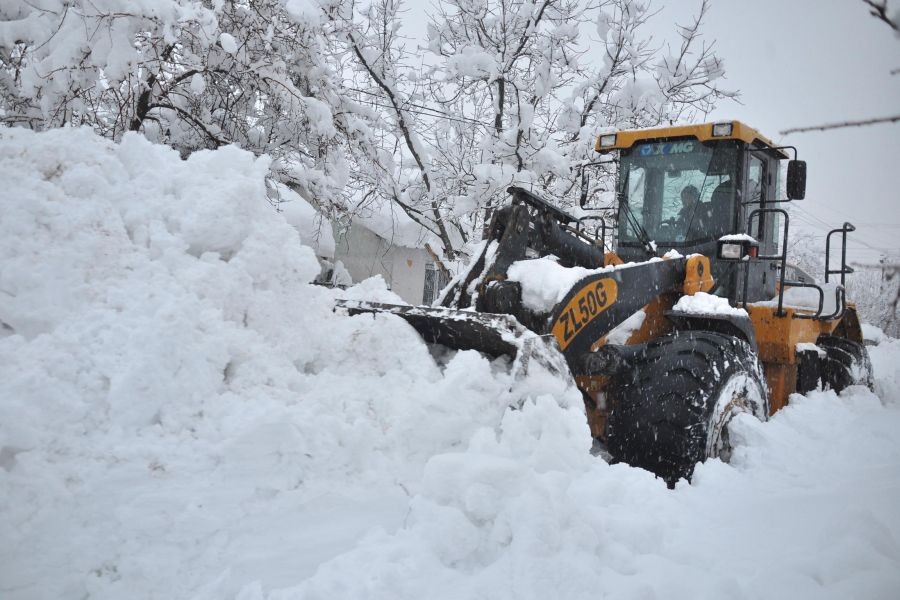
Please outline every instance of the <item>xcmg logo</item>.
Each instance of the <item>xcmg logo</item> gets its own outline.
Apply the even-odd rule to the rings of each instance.
[[[642,145],[639,150],[639,154],[644,157],[649,156],[665,155],[694,152],[694,141],[686,141],[682,142],[677,142]]]

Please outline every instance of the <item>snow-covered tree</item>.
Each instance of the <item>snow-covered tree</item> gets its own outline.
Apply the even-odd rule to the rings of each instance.
[[[709,110],[716,99],[735,95],[716,84],[725,71],[709,45],[700,43],[700,25],[709,5],[704,1],[695,20],[688,27],[678,27],[678,50],[655,47],[642,28],[653,14],[649,3],[617,0],[599,2],[499,0],[475,3],[460,0],[448,0],[437,5],[428,34],[428,48],[437,61],[430,76],[432,101],[454,115],[463,114],[482,125],[477,130],[465,122],[448,126],[458,132],[469,128],[469,135],[457,136],[463,149],[476,145],[466,169],[455,174],[454,187],[467,180],[471,203],[479,208],[497,203],[509,183],[532,185],[562,203],[571,203],[581,165],[592,160],[592,141],[600,129],[612,127],[646,126],[692,118]],[[435,141],[446,144],[447,136]]]
[[[409,216],[438,234],[447,256],[452,256],[466,241],[477,238],[493,207],[505,200],[505,189],[511,184],[531,186],[564,205],[573,203],[583,165],[592,160],[592,141],[600,128],[645,126],[693,118],[708,111],[717,99],[736,95],[718,86],[724,71],[711,46],[701,41],[700,28],[709,4],[702,2],[692,24],[677,29],[678,43],[675,49],[655,47],[642,28],[653,13],[648,3],[620,0],[587,3],[574,0],[490,0],[483,2],[443,0],[434,5],[424,47],[412,51],[400,28],[403,10],[400,0],[381,0],[366,5],[346,0],[332,3],[327,13],[348,47],[354,66],[343,71],[350,96],[384,118],[372,123],[382,147],[397,160],[374,169],[360,169],[351,176],[360,178],[358,192],[367,200],[382,197],[400,205]],[[596,182],[595,190],[609,182]]]
[[[115,140],[128,131],[140,131],[153,140],[178,148],[183,154],[233,143],[273,158],[273,176],[302,190],[307,197],[325,205],[346,184],[346,164],[332,109],[340,96],[321,26],[322,18],[317,8],[280,0],[259,0],[252,2],[200,2],[185,0],[44,0],[39,3],[11,0],[0,7],[0,118],[4,123],[40,129],[68,125],[86,125]]]
[[[707,111],[715,100],[734,94],[719,87],[723,66],[699,34],[707,0],[690,26],[678,27],[675,47],[654,45],[643,26],[654,13],[648,2],[633,0],[438,0],[421,47],[401,36],[404,10],[401,0],[255,0],[251,2],[220,0],[9,0],[0,7],[0,122],[37,129],[83,124],[114,140],[133,130],[184,153],[232,144],[272,157],[272,177],[302,194],[328,216],[350,213],[386,214],[420,229],[419,242],[431,242],[437,253],[452,259],[478,233],[511,184],[532,186],[564,205],[571,205],[596,133],[606,127],[644,126],[692,118]]]
[[[900,306],[900,265],[883,256],[876,264],[853,264],[855,272],[847,277],[847,288],[848,300],[857,304],[857,308],[863,321],[881,328],[884,332],[893,337],[900,335],[900,319],[898,313]]]
[[[355,122],[363,128],[348,139],[351,156],[358,168],[352,171],[353,181],[346,192],[352,197],[347,202],[356,208],[371,203],[378,210],[386,205],[399,208],[407,218],[434,236],[441,245],[444,256],[452,259],[465,234],[452,217],[453,206],[439,188],[428,146],[421,135],[443,116],[433,111],[423,118],[416,108],[416,91],[418,78],[413,70],[404,65],[409,55],[399,34],[401,9],[400,0],[377,0],[359,10],[353,0],[343,0],[322,6],[329,23],[329,32],[343,51],[344,103],[355,116]]]

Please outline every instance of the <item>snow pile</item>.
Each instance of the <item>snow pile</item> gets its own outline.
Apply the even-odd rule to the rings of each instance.
[[[894,500],[898,487],[895,429],[900,423],[896,411],[886,412],[873,395],[857,389],[843,399],[828,391],[794,398],[791,406],[766,425],[747,417],[732,427],[740,445],[730,467],[714,461],[699,467],[692,486],[682,485],[672,494],[642,471],[585,460],[541,406],[505,418],[500,439],[486,432],[472,442],[466,455],[437,456],[429,463],[423,495],[414,501],[405,528],[395,536],[373,535],[352,552],[328,564],[301,586],[271,594],[269,598],[327,598],[337,590],[342,598],[458,598],[592,598],[600,591],[611,598],[778,597],[789,590],[792,597],[844,597],[891,598],[900,583],[897,509]],[[366,576],[352,576],[362,565]],[[833,441],[834,431],[842,431],[842,439]]]
[[[837,306],[837,294],[838,286],[834,283],[823,283],[819,285],[824,294],[820,294],[818,289],[810,287],[786,287],[782,299],[783,307],[788,307],[815,312],[819,310],[819,303],[822,299],[822,315],[826,316],[835,313]],[[761,306],[777,307],[778,303],[777,294],[773,299],[756,303]]]
[[[222,598],[258,578],[268,587],[295,584],[333,556],[351,548],[366,531],[383,523],[388,530],[400,526],[430,456],[464,445],[480,427],[496,427],[508,405],[549,392],[556,411],[580,414],[579,395],[553,379],[513,383],[505,361],[491,362],[473,351],[434,358],[412,329],[399,318],[334,315],[332,291],[308,284],[320,270],[313,253],[266,198],[267,161],[233,148],[197,153],[184,162],[172,151],[129,135],[119,146],[101,140],[85,130],[37,134],[9,129],[0,132],[0,177],[4,182],[0,244],[0,527],[0,598],[190,597],[227,570]],[[389,297],[378,281],[366,283],[372,296]],[[565,411],[556,403],[567,397],[576,408]]]
[[[808,352],[815,352],[820,359],[825,359],[827,356],[827,352],[822,348],[813,343],[804,342],[795,344],[795,350],[797,353]]]
[[[357,598],[773,598],[893,598],[900,587],[900,398],[900,341],[886,340],[871,348],[879,398],[862,388],[797,396],[767,424],[741,417],[730,428],[736,446],[731,466],[712,460],[672,491],[647,472],[594,459],[579,393],[538,372],[514,382],[506,361],[428,348],[404,322],[389,315],[348,317],[331,312],[334,293],[308,284],[319,268],[301,233],[268,205],[263,180],[267,162],[232,148],[196,154],[186,161],[133,135],[115,146],[80,130],[35,134],[5,129],[0,134],[0,176],[5,181],[0,262],[0,508],[0,598],[162,598],[265,600]],[[388,296],[376,279],[346,292],[353,297]]]
[[[512,264],[507,272],[507,279],[521,283],[523,304],[532,311],[541,312],[550,312],[559,304],[578,282],[587,277],[616,271],[642,265],[644,262],[633,262],[590,269],[579,267],[563,267],[555,256],[551,255],[535,259],[520,260]],[[683,257],[677,251],[671,250],[665,254],[665,258],[674,259]],[[647,262],[659,262],[664,258],[652,257]]]
[[[611,330],[605,339],[608,344],[627,344],[633,333],[642,327],[646,317],[645,310],[640,309]]]
[[[537,259],[518,261],[508,268],[507,277],[510,281],[516,281],[521,283],[523,304],[528,308],[537,312],[549,312],[559,303],[577,282],[586,277],[603,271],[603,269],[593,270],[580,267],[567,268],[559,265],[555,257],[550,256]]]
[[[862,331],[864,338],[867,343],[875,344],[876,345],[886,341],[889,339],[882,329],[875,326],[863,323],[862,326]]]
[[[875,391],[885,404],[900,409],[900,340],[887,337],[877,327],[871,327],[868,331],[874,334],[873,329],[881,333],[881,339],[877,341],[877,345],[868,347],[872,363],[872,367],[875,374]]]
[[[717,241],[724,242],[748,242],[754,245],[759,245],[759,242],[752,236],[748,234],[744,233],[740,233],[736,234],[730,234],[721,236]]]
[[[698,466],[692,486],[682,482],[672,493],[647,473],[623,465],[609,466],[590,458],[570,437],[581,429],[574,414],[563,420],[554,406],[541,402],[505,416],[499,431],[482,431],[473,438],[464,454],[437,455],[428,463],[423,493],[413,501],[403,529],[392,535],[374,533],[352,551],[322,566],[314,576],[296,587],[248,597],[273,599],[376,598],[596,598],[775,598],[893,598],[900,587],[900,512],[895,499],[900,490],[899,411],[885,408],[874,394],[855,387],[840,397],[831,391],[792,396],[791,405],[765,424],[743,415],[730,427],[737,446],[730,466],[715,460]],[[900,355],[900,346],[889,351],[893,361]]]
[[[820,298],[822,299],[823,315],[834,314],[837,304],[837,284],[831,283],[824,283],[820,284],[823,292],[822,296],[816,288],[802,287],[786,287],[783,300],[784,305],[799,308],[818,310]],[[777,304],[777,298],[775,298],[769,303]]]
[[[747,313],[744,309],[731,306],[726,298],[719,297],[705,292],[698,292],[693,295],[686,295],[681,297],[673,307],[673,310],[685,313],[707,315],[722,315],[744,317],[748,317]]]

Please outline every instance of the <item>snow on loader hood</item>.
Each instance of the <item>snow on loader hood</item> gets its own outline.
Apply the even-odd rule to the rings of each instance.
[[[647,472],[594,459],[579,392],[541,371],[513,381],[507,361],[428,348],[405,322],[390,315],[349,317],[332,312],[335,293],[309,284],[320,268],[302,233],[272,209],[264,196],[267,160],[230,147],[180,160],[176,153],[131,134],[115,145],[84,130],[28,131],[3,128],[0,139],[0,432],[0,598],[61,598],[307,599],[312,598],[685,598],[710,597],[893,598],[900,587],[900,409],[900,343],[884,338],[872,350],[878,396],[860,388],[798,396],[767,424],[739,417],[731,431],[737,445],[731,465],[710,460],[672,491]],[[376,280],[348,293],[354,298],[387,295]]]

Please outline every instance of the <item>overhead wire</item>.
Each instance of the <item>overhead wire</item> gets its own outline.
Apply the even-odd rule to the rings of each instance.
[[[884,232],[872,231],[873,227],[876,231],[879,226],[889,225],[893,227],[900,227],[900,224],[874,224],[857,222],[853,224],[867,229],[866,234],[878,237],[882,237],[882,241],[890,243],[894,241],[892,235],[890,241],[882,236],[891,234]],[[816,221],[829,230],[834,229],[834,225],[817,216],[810,211],[798,205],[795,205],[791,208],[802,215],[806,215],[810,219]],[[852,218],[848,213],[829,207],[825,206],[825,208],[837,214]],[[900,250],[899,247],[894,250]]]
[[[836,228],[835,226],[814,215],[808,211],[802,209],[798,206],[792,206],[792,218],[809,226],[824,232],[824,234],[818,237],[824,238],[826,233]],[[875,245],[861,239],[857,236],[853,236],[848,242],[848,247],[851,247],[850,240],[854,245],[863,246],[870,249],[890,254],[900,253],[900,247],[896,246],[893,247],[885,245]],[[866,232],[874,235],[878,238],[878,232]],[[891,243],[885,239],[881,239],[881,242]]]

